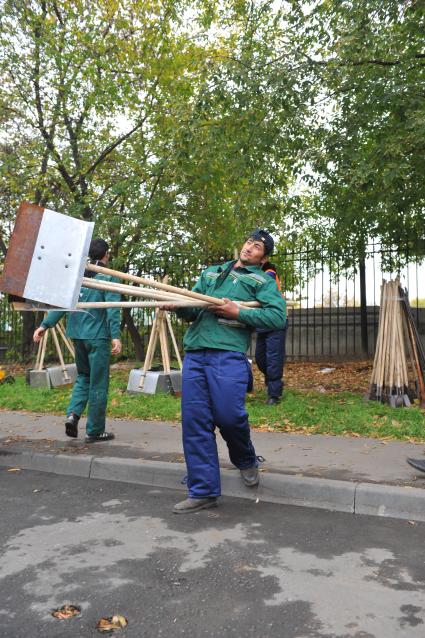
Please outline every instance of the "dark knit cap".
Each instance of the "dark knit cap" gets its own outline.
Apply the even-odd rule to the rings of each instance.
[[[265,250],[265,255],[272,255],[274,248],[274,241],[271,235],[265,230],[257,228],[248,237],[258,241],[263,242]]]

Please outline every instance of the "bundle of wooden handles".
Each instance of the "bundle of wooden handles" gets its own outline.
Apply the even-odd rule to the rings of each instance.
[[[112,276],[118,279],[129,281],[138,286],[99,280],[92,278],[83,278],[82,285],[86,287],[149,299],[152,301],[130,302],[119,301],[115,302],[77,302],[77,309],[120,307],[166,307],[170,306],[179,307],[201,307],[211,305],[225,305],[223,299],[217,298],[181,288],[165,283],[96,265],[87,263],[86,269],[96,273]],[[255,301],[237,303],[245,307],[260,307],[259,303]],[[147,287],[140,289],[139,285]]]
[[[401,287],[398,278],[394,281],[383,282],[381,289],[379,324],[374,362],[368,398],[387,402],[395,407],[403,405],[410,406],[411,398],[418,397],[421,405],[425,407],[424,363],[425,359],[422,347],[411,312],[407,294]],[[410,381],[413,376],[416,386],[414,389]]]

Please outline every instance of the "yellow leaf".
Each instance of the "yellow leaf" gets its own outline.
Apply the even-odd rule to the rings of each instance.
[[[123,615],[117,614],[107,618],[102,618],[96,623],[96,627],[98,631],[105,632],[113,631],[117,629],[121,629],[128,625],[128,621]]]
[[[112,618],[112,623],[116,624],[122,627],[123,627],[127,626],[128,622],[126,618],[122,615],[114,615]]]

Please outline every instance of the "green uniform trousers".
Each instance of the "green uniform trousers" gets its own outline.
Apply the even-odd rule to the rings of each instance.
[[[105,431],[106,408],[108,396],[110,365],[110,339],[87,340],[73,339],[77,372],[77,378],[73,388],[71,399],[67,412],[68,416],[72,412],[80,417],[88,402],[88,410],[86,430],[88,435],[98,435]]]

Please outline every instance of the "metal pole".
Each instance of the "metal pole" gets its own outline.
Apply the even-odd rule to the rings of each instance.
[[[362,351],[365,356],[369,355],[368,354],[368,332],[367,309],[366,284],[366,278],[365,259],[364,255],[360,257],[359,264],[360,286],[360,308],[361,330],[361,339]]]

